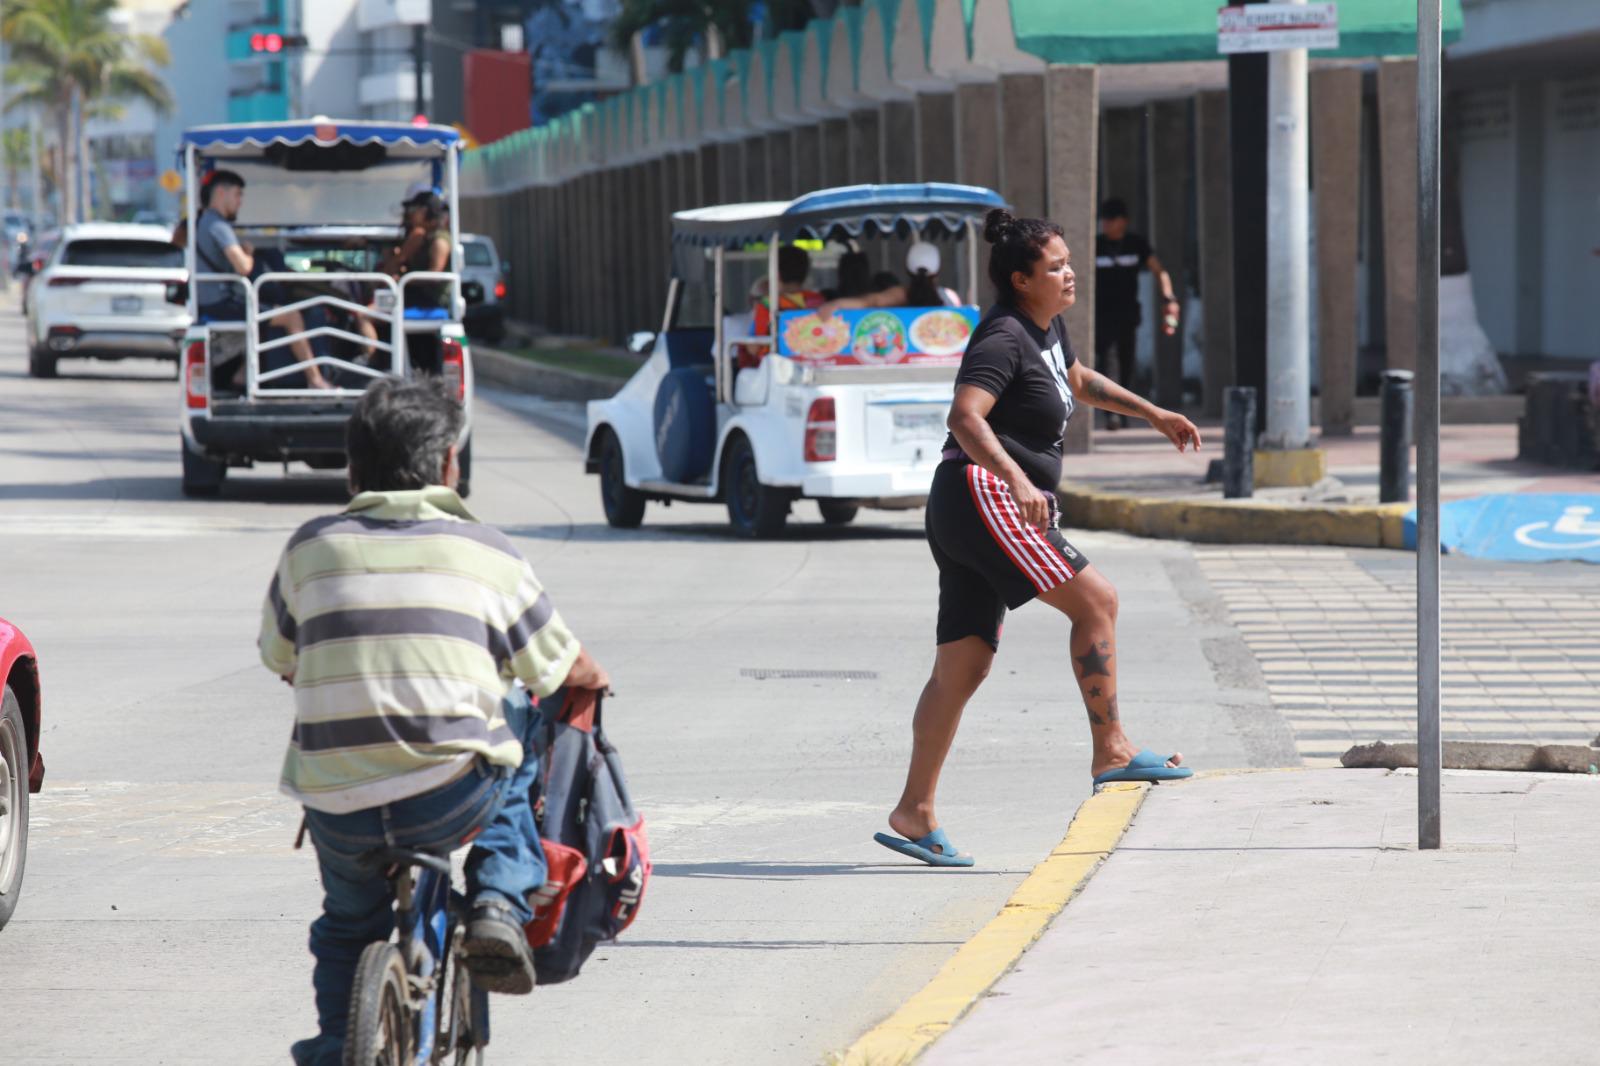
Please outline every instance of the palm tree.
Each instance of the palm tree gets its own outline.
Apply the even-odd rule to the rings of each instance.
[[[714,58],[727,50],[747,47],[754,41],[756,25],[760,22],[767,36],[803,27],[811,18],[832,16],[840,0],[765,0],[764,4],[745,0],[623,0],[622,9],[608,31],[612,48],[627,55],[636,34],[660,24],[667,49],[669,70],[681,72],[688,54],[702,40],[711,42],[708,58]],[[860,0],[845,0],[847,6]]]
[[[77,161],[83,152],[83,121],[86,114],[115,117],[121,113],[121,101],[140,98],[163,114],[172,110],[172,95],[153,67],[167,65],[171,56],[161,38],[124,32],[111,21],[118,0],[0,0],[0,36],[11,49],[5,77],[10,89],[5,107],[39,106],[53,118],[63,153],[62,221],[77,221],[81,211]]]
[[[26,127],[17,127],[4,130],[0,135],[0,162],[3,166],[7,188],[7,206],[14,209],[18,206],[18,192],[21,172],[29,168],[32,160],[31,129]]]

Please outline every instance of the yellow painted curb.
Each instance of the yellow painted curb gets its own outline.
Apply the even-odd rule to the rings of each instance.
[[[1253,482],[1255,488],[1282,487],[1305,487],[1315,485],[1326,476],[1326,453],[1320,449],[1275,450],[1258,449],[1253,452]]]
[[[1252,543],[1404,548],[1404,517],[1412,504],[1348,505],[1296,505],[1251,501],[1203,501],[1141,497],[1064,485],[1057,491],[1064,525],[1081,528],[1117,530],[1147,537],[1213,543]]]
[[[1060,844],[1029,874],[996,916],[963,945],[928,984],[891,1015],[831,1061],[843,1066],[900,1066],[913,1060],[949,1029],[1004,975],[1112,852],[1142,803],[1148,784],[1110,784],[1080,806]]]

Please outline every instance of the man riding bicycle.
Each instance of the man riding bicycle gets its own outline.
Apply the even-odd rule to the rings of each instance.
[[[474,981],[485,990],[525,995],[534,985],[533,961],[522,927],[532,916],[526,897],[543,884],[547,871],[528,795],[538,764],[532,741],[537,715],[525,690],[507,688],[517,678],[537,697],[561,687],[604,689],[610,679],[562,622],[526,560],[503,534],[474,520],[455,491],[463,411],[440,381],[381,382],[368,389],[349,420],[347,439],[352,500],[345,512],[311,520],[290,537],[268,591],[259,645],[263,662],[295,689],[296,715],[280,788],[303,804],[325,891],[323,913],[310,927],[320,1036],[296,1042],[291,1052],[298,1066],[333,1066],[341,1061],[354,969],[365,945],[389,938],[394,922],[389,881],[364,855],[385,847],[447,852],[472,841],[465,872],[471,915],[463,945]]]

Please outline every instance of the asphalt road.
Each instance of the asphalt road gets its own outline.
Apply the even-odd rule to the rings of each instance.
[[[618,693],[607,719],[649,826],[657,866],[639,920],[624,941],[599,951],[577,983],[495,1003],[490,1062],[531,1063],[550,1055],[590,1063],[818,1063],[922,986],[1057,841],[1089,786],[1087,729],[1067,665],[1065,622],[1037,605],[1013,616],[994,675],[971,707],[947,773],[941,815],[956,842],[981,860],[971,872],[910,867],[871,842],[900,788],[912,707],[931,660],[936,586],[919,514],[870,514],[848,530],[824,530],[810,504],[781,543],[746,543],[729,538],[720,508],[653,505],[640,532],[610,531],[577,455],[577,409],[484,392],[475,433],[474,511],[516,539],[574,628],[610,670]],[[59,381],[27,379],[19,318],[0,317],[0,613],[24,628],[43,656],[47,779],[35,805],[27,878],[17,916],[0,937],[0,984],[8,1025],[1,1059],[8,1063],[284,1063],[289,1042],[314,1031],[305,931],[320,901],[312,853],[290,849],[299,811],[275,791],[292,709],[287,691],[256,662],[258,606],[280,547],[297,524],[344,504],[340,478],[271,468],[231,476],[220,500],[184,501],[178,489],[177,388],[169,365],[64,363]],[[1293,765],[1299,758],[1246,647],[1186,546],[1087,533],[1073,538],[1122,591],[1122,711],[1134,739],[1206,767]]]

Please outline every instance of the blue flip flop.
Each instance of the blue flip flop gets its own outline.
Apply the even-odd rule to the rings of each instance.
[[[974,856],[958,853],[942,829],[934,829],[930,834],[914,842],[884,833],[874,834],[874,840],[886,848],[936,867],[972,867],[975,863]],[[934,851],[935,846],[942,850]]]
[[[1165,765],[1172,756],[1163,757],[1145,748],[1124,767],[1107,771],[1092,778],[1095,786],[1116,782],[1157,782],[1184,779],[1193,776],[1193,769],[1181,766],[1174,767]]]

